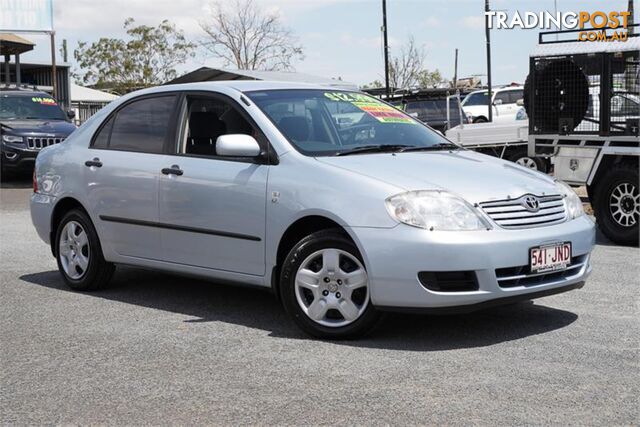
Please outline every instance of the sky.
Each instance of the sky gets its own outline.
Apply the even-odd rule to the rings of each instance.
[[[377,80],[383,80],[384,68],[381,29],[382,19],[381,0],[255,0],[258,6],[268,12],[278,12],[284,24],[294,32],[304,48],[305,59],[294,63],[295,71],[327,77],[338,78],[361,85]],[[454,51],[459,48],[459,78],[478,74],[486,82],[486,59],[483,17],[484,0],[387,0],[387,12],[390,55],[395,56],[411,35],[426,52],[425,67],[431,70],[439,69],[445,78],[452,79],[454,71]],[[169,19],[191,39],[196,41],[205,37],[198,23],[205,18],[209,9],[207,0],[54,0],[54,21],[57,49],[61,44],[63,39],[67,39],[72,63],[72,52],[79,40],[90,42],[102,37],[124,37],[123,22],[128,17],[133,17],[139,24],[156,25],[164,19]],[[528,71],[528,56],[537,41],[538,30],[503,29],[491,31],[493,84],[505,84],[524,81]],[[491,0],[491,9],[508,11],[554,11],[555,2],[559,11],[626,10],[628,0]],[[23,62],[48,61],[50,53],[48,36],[24,35],[37,44],[36,49],[22,58]],[[223,62],[202,55],[179,67],[179,74],[195,69],[203,65],[222,67]],[[636,0],[635,9],[640,10]]]

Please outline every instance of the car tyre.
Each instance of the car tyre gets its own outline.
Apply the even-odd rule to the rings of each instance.
[[[625,162],[616,166],[605,174],[598,182],[593,192],[595,199],[592,203],[598,225],[605,236],[617,244],[637,246],[639,242],[640,202],[639,189],[639,175],[637,166]]]
[[[526,149],[520,149],[511,154],[507,158],[508,160],[527,168],[541,172],[545,173],[549,170],[545,159],[537,157],[533,157],[529,156]]]
[[[343,233],[338,230],[324,230],[312,234],[304,238],[291,249],[281,269],[279,290],[282,303],[286,311],[303,331],[315,337],[329,339],[349,339],[361,337],[372,329],[380,318],[380,314],[370,302],[369,282],[361,255],[352,241]],[[336,263],[330,261],[337,254]],[[359,285],[363,280],[367,283],[363,286]],[[359,278],[353,281],[349,277]],[[315,314],[316,321],[311,317]]]
[[[111,279],[116,267],[111,263],[105,261],[97,233],[89,217],[83,210],[73,209],[64,215],[57,228],[55,240],[55,250],[58,267],[65,282],[70,288],[80,291],[91,291],[104,288]]]

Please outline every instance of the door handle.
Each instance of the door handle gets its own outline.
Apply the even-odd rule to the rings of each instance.
[[[166,175],[175,175],[179,176],[183,175],[183,170],[180,169],[178,165],[173,165],[169,168],[162,168],[161,172]]]
[[[102,163],[99,158],[98,159],[97,157],[92,160],[89,160],[85,162],[85,166],[90,167],[102,167]]]

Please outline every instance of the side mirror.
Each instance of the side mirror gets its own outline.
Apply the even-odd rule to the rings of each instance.
[[[524,106],[524,99],[521,98],[517,100],[516,103],[519,106]]]
[[[261,154],[261,150],[259,144],[252,136],[243,134],[229,134],[219,136],[216,141],[216,153],[221,156],[236,157],[255,157]]]
[[[67,117],[71,120],[73,120],[75,118],[76,114],[74,110],[68,110],[66,113]]]
[[[504,102],[500,99],[496,99],[493,101],[493,105],[502,105],[503,103]]]

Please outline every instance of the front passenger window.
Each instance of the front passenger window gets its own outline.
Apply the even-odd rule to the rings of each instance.
[[[183,138],[179,153],[208,156],[216,156],[216,141],[219,136],[230,134],[243,134],[250,135],[258,139],[258,133],[239,111],[225,101],[211,97],[196,97],[188,96],[187,103],[186,121],[183,131]]]

